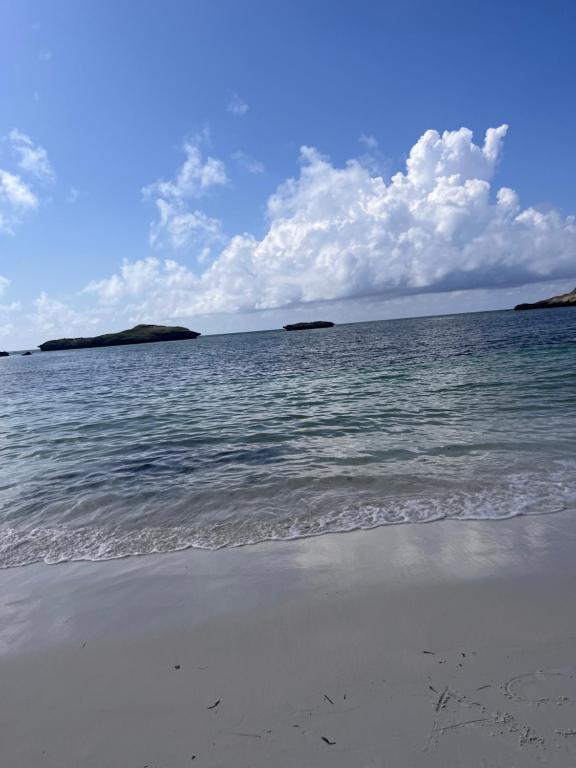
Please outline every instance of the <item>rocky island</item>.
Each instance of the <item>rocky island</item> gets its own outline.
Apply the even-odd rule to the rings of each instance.
[[[0,357],[8,357],[9,355],[10,354],[6,351],[0,351]]]
[[[514,309],[519,310],[546,309],[551,308],[576,307],[576,288],[568,293],[556,296],[533,303],[522,303],[515,306]]]
[[[333,322],[323,321],[316,321],[314,322],[302,322],[294,324],[289,324],[284,326],[284,330],[289,331],[301,330],[314,329],[334,327],[335,324]]]
[[[94,337],[80,338],[66,338],[46,341],[39,346],[41,351],[51,351],[105,347],[133,344],[138,344],[156,342],[195,339],[202,334],[183,327],[178,327],[140,324],[131,329],[115,333],[106,334]]]

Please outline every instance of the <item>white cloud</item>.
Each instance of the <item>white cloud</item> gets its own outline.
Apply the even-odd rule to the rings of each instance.
[[[153,293],[157,286],[164,290],[169,288],[171,282],[170,277],[172,272],[176,277],[176,281],[181,287],[183,274],[179,273],[179,268],[176,262],[169,260],[162,262],[156,258],[151,257],[134,262],[123,261],[119,275],[114,275],[108,279],[93,282],[87,286],[86,291],[96,293],[104,303],[114,303],[130,297],[140,297],[145,293]],[[189,273],[193,282],[194,277]],[[185,268],[180,268],[185,272]]]
[[[12,129],[8,135],[8,139],[11,145],[13,151],[19,158],[19,166],[21,170],[39,179],[50,181],[54,181],[54,173],[45,149],[39,145],[35,145],[27,135],[17,129]]]
[[[35,145],[29,137],[17,129],[13,129],[8,135],[0,139],[0,143],[8,145],[12,154],[17,160],[19,172],[10,171],[0,167],[0,234],[13,235],[16,228],[22,221],[26,215],[38,207],[39,203],[38,191],[34,188],[34,183],[40,181],[50,183],[54,182],[54,174],[46,152],[41,146]],[[32,180],[23,178],[23,176],[32,177]]]
[[[14,332],[15,328],[13,324],[9,323],[5,324],[0,324],[0,338],[6,338],[11,337]]]
[[[64,327],[73,327],[76,323],[79,314],[73,309],[64,303],[56,299],[52,299],[43,291],[38,298],[34,301],[37,322],[42,327],[50,330],[55,328]]]
[[[18,176],[0,168],[0,234],[13,234],[16,226],[20,223],[24,215],[38,206],[38,199],[30,187]]]
[[[0,169],[0,197],[4,199],[5,203],[14,209],[22,211],[36,207],[38,203],[38,199],[27,184],[18,176],[7,171]]]
[[[147,186],[142,190],[145,197],[150,198],[156,196],[169,200],[183,200],[200,197],[211,187],[227,185],[228,180],[224,163],[211,157],[203,158],[201,147],[203,140],[202,136],[186,141],[183,147],[186,158],[173,180],[159,180]]]
[[[238,150],[232,154],[232,159],[234,160],[251,175],[262,175],[265,171],[265,167],[263,163],[255,159],[246,153],[240,150]]]
[[[245,115],[249,109],[249,105],[236,93],[233,93],[228,103],[227,107],[227,111],[237,117]]]
[[[200,246],[204,243],[212,243],[223,238],[219,220],[206,216],[201,210],[189,210],[179,202],[169,202],[161,198],[156,200],[156,204],[158,211],[158,220],[151,225],[150,236],[151,245],[157,247],[167,247],[177,250],[188,249],[195,245]]]
[[[9,304],[0,303],[0,337],[8,337],[15,331],[15,326],[14,322],[11,322],[11,318],[22,308],[20,302],[13,302]],[[0,296],[10,281],[0,276]]]
[[[81,335],[91,328],[98,327],[101,322],[101,312],[95,312],[93,308],[81,308],[72,306],[64,301],[50,297],[46,292],[42,292],[34,302],[34,313],[27,315],[23,318],[34,331],[35,337],[45,340],[49,337],[59,337],[72,336],[76,334]]]
[[[367,150],[373,150],[378,148],[378,141],[373,135],[369,134],[362,134],[359,138],[359,143],[363,145]]]
[[[225,186],[229,183],[224,162],[209,156],[204,158],[201,145],[207,140],[205,135],[185,142],[183,147],[186,159],[172,180],[160,180],[142,189],[145,199],[154,201],[158,214],[157,220],[150,225],[150,244],[156,247],[168,247],[178,250],[189,247],[197,242],[201,245],[221,239],[221,231],[220,222],[190,207],[190,201],[201,197],[212,187]]]
[[[3,295],[10,284],[10,280],[0,275],[0,296],[2,296]]]
[[[174,317],[280,308],[315,302],[365,297],[387,298],[425,293],[511,286],[576,275],[576,220],[551,209],[545,212],[530,208],[522,209],[514,190],[491,188],[507,126],[488,130],[483,144],[476,145],[468,128],[441,134],[428,130],[410,150],[405,170],[394,175],[388,184],[355,159],[339,169],[313,148],[302,147],[300,177],[286,181],[268,201],[269,228],[262,240],[245,233],[231,239],[217,258],[198,275],[174,261],[145,260],[124,264],[120,273],[89,287],[106,302],[130,299],[152,315]]]

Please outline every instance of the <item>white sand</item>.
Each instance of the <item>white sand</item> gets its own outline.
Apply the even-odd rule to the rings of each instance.
[[[28,567],[0,572],[0,768],[178,768],[191,765],[229,768],[291,767],[378,768],[505,768],[576,766],[576,513],[565,513],[500,522],[448,522],[383,528],[373,531],[216,552],[189,551],[172,555],[107,562]]]

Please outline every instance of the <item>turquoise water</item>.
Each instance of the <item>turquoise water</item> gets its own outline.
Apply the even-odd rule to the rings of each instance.
[[[500,312],[346,325],[332,329],[287,333],[283,331],[206,337],[193,341],[49,353],[0,359],[2,406],[0,436],[0,566],[169,551],[189,546],[214,548],[397,523],[427,522],[445,518],[496,519],[522,514],[548,513],[576,505],[576,311],[570,309],[521,313]]]

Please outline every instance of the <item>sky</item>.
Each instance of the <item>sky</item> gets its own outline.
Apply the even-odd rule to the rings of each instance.
[[[503,308],[572,289],[576,283],[576,102],[573,97],[576,68],[576,6],[572,0],[449,0],[162,0],[0,0],[0,349],[31,349],[47,339],[121,330],[140,322],[184,325],[207,334],[281,327],[286,322],[320,319],[344,322]]]

